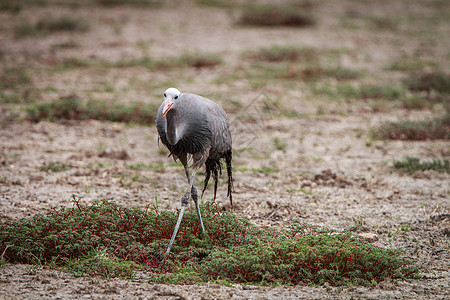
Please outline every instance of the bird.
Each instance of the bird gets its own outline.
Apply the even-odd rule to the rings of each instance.
[[[165,255],[169,255],[190,198],[194,201],[202,233],[204,235],[205,231],[198,203],[198,193],[194,183],[195,175],[198,169],[204,165],[206,166],[204,185],[201,197],[202,197],[212,174],[214,178],[214,200],[216,197],[218,176],[222,174],[221,160],[225,161],[227,173],[227,182],[228,186],[227,195],[233,208],[232,195],[233,188],[232,165],[232,139],[227,115],[220,106],[211,100],[195,94],[181,93],[178,89],[171,87],[164,92],[164,100],[157,111],[156,124],[159,140],[169,151],[174,160],[178,160],[183,164],[188,183],[187,192],[181,197],[181,210]]]

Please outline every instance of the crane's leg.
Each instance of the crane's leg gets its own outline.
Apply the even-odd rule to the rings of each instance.
[[[178,231],[184,214],[186,208],[189,202],[189,198],[191,197],[191,191],[195,191],[196,198],[198,198],[196,189],[193,185],[195,175],[196,171],[190,172],[188,166],[187,168],[187,164],[184,164],[182,160],[183,165],[185,165],[185,170],[188,181],[189,186],[184,196],[182,197],[181,202],[181,207],[176,225],[167,249],[165,255],[166,253],[166,257],[169,254],[172,247]],[[200,224],[202,228],[202,232],[204,232],[204,229],[203,224],[198,206],[197,201],[193,200],[196,202],[197,213],[199,216],[200,220]]]
[[[169,244],[165,254],[166,254],[166,257],[169,254],[173,244],[178,231],[181,223],[182,217],[183,219],[184,212],[188,204],[189,198],[189,196],[190,198],[189,191],[182,197],[181,202],[182,206],[181,207],[176,225]]]
[[[198,194],[197,190],[194,185],[196,170],[192,170],[194,171],[191,173],[189,173],[189,171],[186,167],[186,175],[188,178],[188,182],[190,183],[191,189],[191,196],[195,204],[196,210],[199,220],[199,222],[203,236],[205,233],[205,231],[201,215],[198,202]]]
[[[202,219],[201,214],[199,207],[198,200],[198,195],[197,190],[193,184],[191,191],[191,194],[192,198],[194,201],[196,208],[197,214],[198,216],[201,229],[203,236],[205,233],[205,231]]]
[[[208,156],[209,150],[208,148],[205,153],[195,154],[193,158],[195,163],[191,166],[193,171],[191,173],[189,169],[187,155],[185,154],[178,157],[183,165],[185,169],[186,177],[187,177],[189,186],[185,194],[181,200],[181,208],[176,225],[166,252],[166,258],[170,252],[178,231],[186,208],[191,197],[191,195],[196,205],[197,215],[198,215],[201,228],[203,235],[205,231],[198,204],[198,194],[196,189],[194,186],[194,180],[196,171],[205,161]]]

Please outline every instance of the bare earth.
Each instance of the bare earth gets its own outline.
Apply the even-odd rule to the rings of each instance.
[[[77,278],[70,274],[38,266],[7,264],[0,269],[0,299],[76,299],[80,298],[119,299],[123,298],[200,299],[292,299],[297,298],[446,299],[450,297],[450,256],[449,252],[450,200],[450,177],[447,173],[423,172],[410,176],[392,171],[392,161],[410,156],[426,159],[450,157],[450,142],[441,140],[420,142],[386,141],[369,141],[369,129],[385,121],[408,119],[417,120],[442,114],[442,107],[420,110],[407,110],[397,107],[388,107],[375,112],[368,102],[331,101],[314,95],[300,83],[289,86],[264,84],[257,88],[245,80],[214,81],[221,76],[231,76],[246,66],[241,56],[242,52],[276,44],[308,47],[349,49],[340,61],[343,66],[364,70],[371,74],[361,82],[382,83],[398,80],[403,75],[386,71],[386,66],[399,58],[417,56],[437,63],[444,71],[449,72],[450,22],[438,22],[429,34],[426,20],[439,13],[449,14],[450,4],[428,5],[428,1],[319,1],[312,9],[319,19],[316,26],[304,29],[239,27],[234,24],[237,11],[199,5],[186,1],[171,1],[160,8],[50,5],[24,8],[18,15],[0,10],[0,71],[19,65],[29,67],[33,86],[40,91],[39,103],[69,95],[127,103],[132,102],[161,103],[164,90],[173,85],[182,91],[200,94],[221,104],[229,115],[234,139],[235,213],[259,225],[280,226],[291,218],[340,230],[360,223],[359,233],[368,237],[378,246],[405,249],[405,256],[421,268],[422,279],[405,282],[386,281],[371,287],[295,286],[278,287],[202,285],[157,285],[145,282],[144,277],[129,281],[95,278]],[[126,206],[144,206],[155,203],[156,195],[160,209],[176,210],[186,187],[184,172],[158,146],[155,127],[105,122],[91,120],[55,123],[6,122],[0,128],[0,218],[13,219],[31,216],[52,206],[69,205],[73,193],[88,202],[98,199],[108,199]],[[155,71],[137,67],[121,68],[73,68],[58,72],[47,70],[70,58],[111,61],[146,56],[157,58],[178,56],[186,52],[219,53],[225,63],[212,68],[173,68]],[[89,30],[80,32],[60,32],[47,35],[16,38],[13,29],[24,19],[34,21],[42,16],[72,15],[88,20]],[[401,22],[395,30],[370,28],[360,19],[345,27],[345,15],[357,14],[389,17],[415,16],[411,22]],[[60,172],[39,171],[42,164],[51,162],[65,163],[69,169]],[[218,189],[218,200],[229,210],[224,179]],[[296,112],[298,117],[288,117],[276,113],[280,105]],[[126,166],[141,163],[150,164],[154,167],[133,170]],[[276,103],[274,110],[261,109],[268,104]],[[213,196],[211,187],[206,193],[206,200]],[[6,110],[1,108],[0,118],[6,117]],[[229,103],[237,101],[243,104],[236,107]],[[277,147],[275,137],[285,145]],[[197,174],[197,184],[203,175]]]

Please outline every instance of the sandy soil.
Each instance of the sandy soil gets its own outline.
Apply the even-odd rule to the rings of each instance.
[[[192,286],[151,284],[140,278],[130,281],[75,277],[68,273],[37,266],[9,264],[0,269],[0,298],[5,299],[151,298],[172,299],[230,299],[356,298],[389,299],[395,298],[442,299],[450,297],[449,212],[449,175],[430,171],[408,176],[391,171],[392,160],[412,156],[428,159],[450,157],[449,141],[406,142],[398,141],[374,141],[368,146],[368,130],[386,120],[419,119],[441,114],[439,107],[428,110],[412,111],[396,108],[374,113],[368,103],[336,102],[315,99],[306,90],[267,85],[256,89],[245,81],[232,81],[222,84],[210,84],[218,75],[229,75],[242,67],[241,52],[275,44],[351,49],[341,62],[345,66],[364,69],[374,75],[365,81],[389,82],[399,75],[386,72],[385,66],[396,59],[417,54],[438,64],[447,72],[450,29],[449,22],[439,22],[430,34],[424,33],[427,24],[401,22],[396,30],[372,30],[359,19],[350,26],[343,26],[342,16],[355,14],[394,17],[411,15],[427,19],[441,9],[448,12],[449,6],[428,6],[426,1],[416,1],[412,4],[357,1],[321,1],[314,9],[319,25],[305,29],[279,28],[272,29],[242,28],[233,25],[237,14],[232,10],[199,6],[186,1],[172,1],[160,8],[112,7],[71,7],[63,4],[24,8],[18,15],[0,11],[0,36],[1,70],[17,65],[29,65],[34,88],[41,91],[38,101],[44,102],[66,95],[130,102],[160,103],[166,85],[176,85],[180,90],[204,95],[223,105],[230,118],[234,141],[235,212],[257,224],[281,227],[286,220],[295,219],[339,229],[356,224],[362,225],[358,233],[368,235],[377,246],[403,248],[406,256],[422,269],[423,279],[406,282],[383,282],[372,287],[293,286],[276,288],[239,285],[228,287],[215,284]],[[126,206],[144,206],[155,201],[156,194],[160,208],[176,210],[187,183],[181,167],[173,164],[164,152],[158,150],[155,127],[92,121],[54,123],[7,122],[0,129],[0,215],[2,219],[28,217],[55,205],[70,205],[72,193],[88,201],[105,198]],[[185,68],[154,72],[141,68],[76,68],[60,72],[40,72],[36,70],[53,66],[69,58],[116,61],[125,58],[148,56],[157,58],[178,55],[187,50],[220,53],[226,62],[218,67],[205,69]],[[89,20],[89,31],[16,38],[13,29],[22,19],[35,20],[43,16],[69,14]],[[301,117],[284,117],[262,109],[267,102],[274,103],[279,98],[283,106],[294,109]],[[50,162],[66,163],[68,170],[56,173],[40,171],[42,164]],[[229,208],[223,181],[219,187],[219,201]],[[126,166],[140,163],[153,164],[152,168],[132,170]],[[113,95],[98,87],[106,84],[114,86]],[[243,105],[235,109],[228,101],[238,99]],[[285,147],[275,147],[275,137],[285,143]],[[139,176],[142,181],[132,181],[132,176]],[[260,172],[265,167],[276,172]],[[205,197],[213,197],[210,189]]]

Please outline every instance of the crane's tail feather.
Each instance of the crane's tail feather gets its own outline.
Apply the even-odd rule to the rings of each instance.
[[[216,197],[216,192],[217,190],[219,171],[221,176],[222,170],[220,160],[218,159],[214,159],[208,158],[205,163],[206,167],[206,173],[204,183],[204,187],[202,191],[202,198],[205,190],[206,190],[211,174],[212,173],[214,177],[214,200]]]
[[[224,154],[225,158],[227,171],[228,181],[228,187],[227,196],[229,197],[230,201],[231,207],[233,207],[232,198],[233,183],[232,172],[232,166],[231,162],[232,158],[232,150],[229,151]]]
[[[212,173],[214,180],[214,199],[216,198],[217,186],[218,186],[219,174],[222,175],[222,167],[219,159],[214,159],[208,158],[205,163],[206,167],[206,171],[203,190],[202,191],[202,198],[207,186]],[[233,207],[232,198],[233,184],[231,159],[232,161],[232,151],[229,151],[224,154],[223,158],[225,158],[228,180],[228,186],[227,197],[229,197],[231,206]]]

